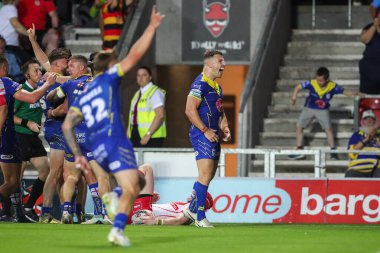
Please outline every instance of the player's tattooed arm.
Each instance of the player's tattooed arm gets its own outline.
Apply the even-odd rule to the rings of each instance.
[[[82,119],[82,115],[72,109],[70,109],[66,116],[64,121],[62,125],[62,130],[67,143],[71,150],[75,156],[82,156],[82,153],[76,140],[75,129],[74,131],[75,126],[79,124]]]

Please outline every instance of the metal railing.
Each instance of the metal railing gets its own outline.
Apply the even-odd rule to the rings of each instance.
[[[352,0],[348,0],[347,20],[347,26],[348,28],[352,28]],[[315,29],[316,27],[316,0],[312,0],[312,28]]]
[[[264,177],[269,178],[276,178],[276,157],[286,155],[286,156],[295,154],[310,155],[314,156],[314,177],[317,178],[326,177],[326,154],[365,154],[380,155],[380,152],[355,150],[333,150],[313,149],[309,150],[265,149],[222,149],[221,151],[217,174],[220,177],[226,177],[226,156],[231,154],[250,155],[264,155]],[[161,159],[165,161],[166,157],[162,157],[165,153],[174,154],[183,154],[191,156],[190,159],[195,161],[194,150],[191,148],[136,148],[135,151],[138,164],[150,163],[154,164],[154,161],[146,158],[148,156],[154,154],[161,154]],[[183,166],[182,161],[173,160],[172,163],[174,167],[179,168]],[[34,173],[28,170],[27,175],[30,176],[36,176],[38,172]],[[300,161],[294,161],[295,164]],[[197,170],[195,167],[191,169]]]
[[[221,152],[218,168],[220,177],[226,177],[226,155],[232,154],[247,155],[264,155],[264,177],[269,178],[276,178],[276,157],[279,156],[299,154],[306,155],[310,155],[314,156],[314,177],[317,178],[326,177],[326,154],[365,154],[380,155],[380,152],[356,150],[334,150],[312,149],[308,150],[268,149],[222,149]],[[195,152],[190,148],[183,148],[179,149],[175,148],[137,148],[136,150],[138,158],[138,163],[142,164],[150,161],[145,161],[144,157],[148,153],[187,153],[192,155]],[[293,162],[297,164],[297,161]]]

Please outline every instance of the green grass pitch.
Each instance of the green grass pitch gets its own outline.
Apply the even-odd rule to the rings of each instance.
[[[283,252],[288,253],[341,253],[380,253],[380,227],[375,225],[307,225],[285,224],[216,224],[215,229],[202,229],[191,226],[128,226],[126,232],[132,243],[132,248],[120,248],[111,246],[107,241],[106,237],[111,227],[103,225],[64,225],[42,224],[21,224],[1,223],[0,228],[0,253],[38,253],[101,252],[137,252],[142,253],[147,252],[182,253],[189,252],[193,253],[202,252],[251,252],[264,253],[269,252],[278,253]]]

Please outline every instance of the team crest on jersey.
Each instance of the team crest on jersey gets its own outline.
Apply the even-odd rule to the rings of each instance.
[[[229,20],[230,0],[225,0],[225,3],[219,2],[215,2],[207,3],[207,0],[203,0],[203,20],[206,27],[211,34],[214,38],[217,38],[223,33],[229,22]]]
[[[216,107],[219,112],[223,112],[223,100],[220,98],[218,98],[216,102]]]
[[[315,104],[320,108],[324,108],[326,104],[323,100],[319,99],[320,100],[316,100]]]

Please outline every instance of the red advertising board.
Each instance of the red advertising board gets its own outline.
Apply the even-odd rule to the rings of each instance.
[[[286,191],[289,195],[291,199],[291,203],[289,211],[282,217],[272,220],[276,223],[334,223],[357,224],[363,223],[380,224],[380,185],[379,181],[361,180],[276,180],[276,188],[280,188]]]

